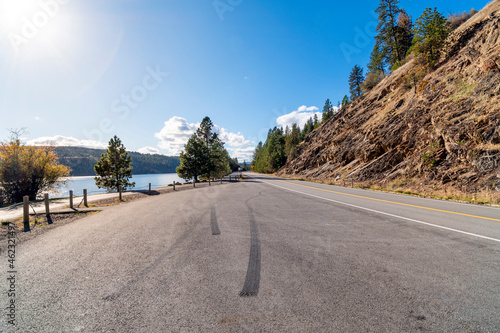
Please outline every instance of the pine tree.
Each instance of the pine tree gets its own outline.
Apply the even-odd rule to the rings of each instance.
[[[341,109],[344,109],[350,101],[349,102],[349,97],[346,95],[345,95],[342,101],[341,105]]]
[[[370,90],[374,87],[385,77],[386,65],[386,60],[384,50],[380,41],[377,37],[376,42],[370,56],[370,60],[367,66],[368,70],[366,77],[361,87],[364,92],[366,92]]]
[[[199,177],[206,180],[216,177],[220,177],[230,172],[229,164],[230,157],[224,147],[224,143],[219,139],[218,135],[214,130],[214,125],[209,117],[205,117],[202,121],[199,127],[189,140],[185,146],[184,152],[180,156],[181,164],[177,169],[178,176],[187,180],[192,178],[196,183]]]
[[[376,76],[380,73],[376,73],[374,68],[380,68],[380,66],[388,66],[392,69],[395,65],[398,66],[405,59],[406,55],[412,44],[412,22],[411,18],[404,9],[399,9],[399,0],[380,0],[379,6],[376,10],[379,16],[379,23],[377,27],[376,45],[372,53],[373,59],[370,60],[369,69],[369,73],[375,73],[371,76]]]
[[[398,0],[380,0],[379,6],[376,10],[376,12],[379,16],[379,23],[377,27],[377,33],[378,31],[377,40],[381,46],[383,51],[384,57],[390,66],[394,65],[397,61],[401,61],[405,57],[400,53],[399,42],[399,37],[397,33],[397,18],[400,11],[398,6],[399,2]]]
[[[177,173],[179,177],[188,180],[193,179],[194,183],[198,181],[198,177],[204,173],[209,162],[209,149],[204,142],[195,132],[190,138],[186,144],[183,151],[180,155],[180,166],[176,168]]]
[[[327,121],[331,116],[332,115],[331,112],[333,107],[331,101],[328,99],[327,99],[323,108],[322,121],[323,123]]]
[[[400,53],[404,60],[404,58],[412,46],[413,42],[413,24],[412,17],[408,15],[404,9],[401,9],[398,17],[397,24],[396,33],[398,37],[399,43],[397,46],[399,55]]]
[[[97,176],[94,178],[97,186],[100,188],[104,188],[111,191],[118,191],[120,186],[122,190],[134,187],[136,183],[128,181],[132,176],[132,170],[131,159],[120,139],[115,135],[109,142],[106,152],[102,154],[100,159],[94,167],[95,172]]]
[[[421,63],[428,67],[433,67],[439,60],[443,49],[446,45],[446,40],[450,32],[449,21],[436,9],[426,8],[423,14],[417,19],[414,30],[414,37],[413,39],[415,55],[420,59]]]
[[[369,73],[377,73],[377,75],[381,72],[384,76],[385,74],[385,70],[386,66],[384,50],[380,40],[376,39],[376,42],[372,51],[370,58],[370,60],[367,66]]]
[[[349,77],[349,85],[351,96],[351,100],[353,100],[359,97],[362,93],[361,84],[363,83],[364,79],[363,70],[360,66],[356,65],[355,65],[351,72],[351,73]]]
[[[291,129],[289,134],[285,138],[285,153],[287,157],[292,155],[296,152],[296,148],[301,141],[301,132],[300,127],[296,124],[294,122]]]
[[[310,133],[314,130],[314,124],[312,116],[311,118],[309,118],[304,126],[303,133],[303,137],[307,136]]]

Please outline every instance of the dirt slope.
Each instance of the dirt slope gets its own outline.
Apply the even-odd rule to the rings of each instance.
[[[393,189],[404,187],[421,192],[446,191],[480,192],[496,198],[500,190],[500,0],[491,3],[452,33],[447,53],[435,71],[429,73],[415,84],[412,75],[417,69],[415,61],[411,60],[386,78],[373,89],[341,111],[306,138],[293,158],[279,171],[279,175],[337,183],[353,178],[360,185],[378,184],[382,187]]]

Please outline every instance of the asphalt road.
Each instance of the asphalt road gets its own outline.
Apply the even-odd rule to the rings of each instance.
[[[253,175],[253,179],[236,183],[156,196],[108,209],[99,214],[56,228],[16,246],[16,330],[8,325],[5,310],[0,320],[3,331],[30,332],[410,332],[500,332],[500,209],[459,204]],[[1,291],[8,289],[6,279],[2,278]],[[8,261],[2,252],[2,272]],[[1,309],[8,305],[3,291]]]

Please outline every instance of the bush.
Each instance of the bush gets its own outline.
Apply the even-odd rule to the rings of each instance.
[[[367,92],[374,88],[384,77],[384,76],[382,72],[369,72],[366,76],[365,81],[361,84],[361,88],[363,92]]]
[[[19,133],[13,133],[10,142],[0,143],[0,185],[3,189],[6,203],[11,203],[22,202],[23,196],[27,195],[32,200],[36,200],[37,194],[51,189],[64,182],[63,177],[69,176],[69,168],[59,164],[57,156],[50,147],[40,147],[28,146],[22,143],[19,138]]]
[[[466,12],[466,11],[459,13],[455,13],[450,15],[449,14],[447,18],[450,25],[450,30],[454,30],[467,21],[478,12],[478,11],[472,8],[470,12]]]

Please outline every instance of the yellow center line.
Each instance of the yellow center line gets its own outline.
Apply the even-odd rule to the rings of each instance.
[[[444,210],[414,205],[385,200],[352,194],[344,193],[336,191],[324,189],[319,188],[305,185],[297,184],[290,182],[280,180],[276,180],[283,183],[284,183],[302,187],[318,190],[326,192],[329,192],[342,195],[347,196],[365,199],[381,202],[389,203],[404,206],[433,211],[441,212],[451,214],[475,218],[500,222],[500,219],[498,219],[461,213]]]

